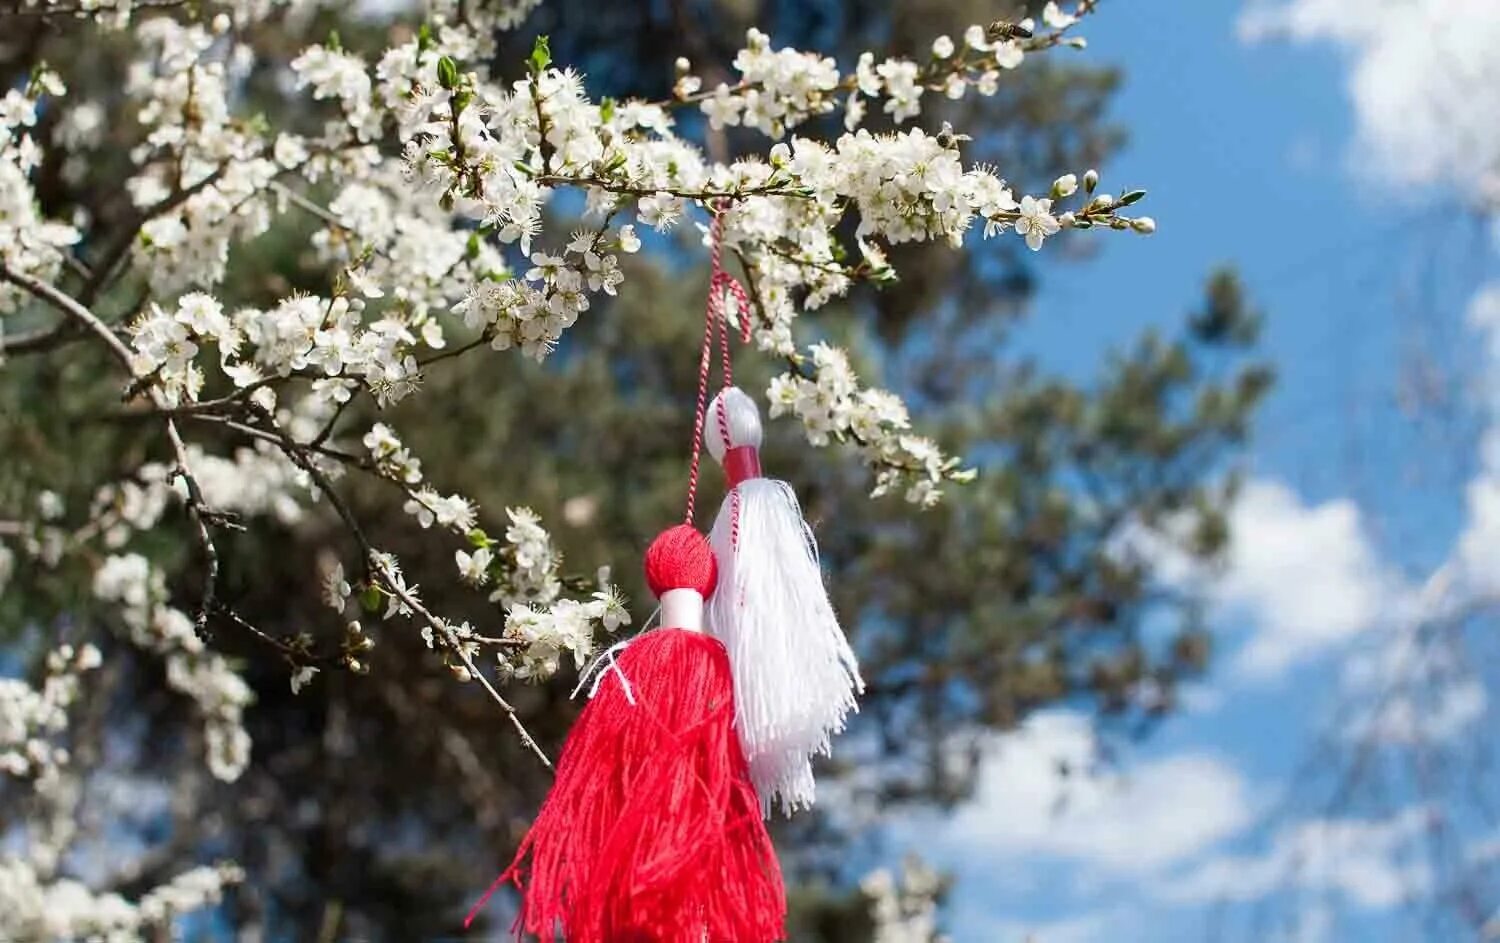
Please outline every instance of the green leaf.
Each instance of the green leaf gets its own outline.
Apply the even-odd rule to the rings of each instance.
[[[540,34],[535,40],[529,63],[534,73],[540,72],[549,66],[552,61],[548,37]]]
[[[1146,196],[1146,190],[1130,190],[1123,194],[1117,202],[1117,206],[1128,206],[1137,202]]]

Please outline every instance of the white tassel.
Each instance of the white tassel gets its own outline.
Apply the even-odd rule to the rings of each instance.
[[[704,438],[712,455],[741,480],[726,497],[709,538],[720,566],[718,588],[709,601],[708,627],[728,648],[735,681],[737,727],[765,813],[778,803],[789,813],[814,803],[814,784],[809,756],[830,753],[830,737],[844,728],[848,714],[858,709],[855,696],[863,690],[856,659],[839,625],[822,580],[815,542],[790,485],[758,476],[758,460],[749,450],[758,450],[762,437],[759,411],[751,398],[735,387],[718,394],[709,407]]]

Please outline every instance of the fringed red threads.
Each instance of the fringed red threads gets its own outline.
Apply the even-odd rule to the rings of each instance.
[[[634,705],[617,678],[607,678],[580,716],[564,748],[554,786],[513,861],[497,883],[514,882],[523,895],[515,930],[551,941],[560,932],[569,943],[769,943],[784,939],[785,897],[780,872],[735,730],[732,676],[725,648],[693,622],[694,607],[666,602],[701,599],[716,585],[717,565],[705,537],[683,524],[660,535],[646,554],[646,576],[653,590],[680,619],[633,641],[617,658],[618,671],[630,680]]]
[[[831,750],[831,736],[842,730],[863,686],[854,654],[843,635],[822,580],[814,541],[790,485],[760,476],[757,452],[762,438],[760,415],[755,403],[739,389],[730,386],[718,394],[708,408],[716,429],[706,438],[709,451],[724,465],[730,489],[715,521],[710,540],[721,565],[721,584],[709,603],[709,626],[728,649],[735,681],[738,732],[766,813],[777,804],[789,813],[814,803],[815,788],[810,757]]]

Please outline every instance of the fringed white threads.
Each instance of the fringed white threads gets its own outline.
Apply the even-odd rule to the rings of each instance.
[[[619,666],[617,657],[626,647],[651,630],[662,610],[659,604],[644,624],[640,635],[618,641],[597,657],[583,669],[577,684],[570,695],[570,699],[576,699],[585,686],[589,687],[588,699],[592,700],[597,695],[604,680],[610,672],[614,672],[619,680],[628,703],[633,706],[636,702],[630,681]],[[589,682],[592,677],[593,683],[589,686]]]
[[[810,756],[829,753],[832,734],[842,731],[863,687],[854,655],[838,623],[822,579],[815,542],[792,489],[786,483],[759,477],[757,450],[762,438],[759,410],[749,396],[733,386],[718,393],[708,410],[705,437],[710,453],[727,468],[731,485],[709,538],[720,564],[718,588],[709,601],[709,629],[728,648],[735,682],[737,727],[765,813],[778,804],[789,814],[815,801]]]
[[[631,685],[628,678],[618,664],[617,655],[636,639],[630,638],[616,643],[599,656],[582,672],[578,683],[569,698],[575,699],[592,678],[593,683],[589,690],[588,699],[596,697],[602,684],[612,670],[617,676],[628,703],[633,707],[636,703]]]

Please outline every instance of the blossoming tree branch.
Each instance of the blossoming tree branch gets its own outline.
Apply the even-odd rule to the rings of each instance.
[[[643,101],[623,89],[590,89],[585,75],[553,62],[544,37],[526,62],[493,66],[496,32],[520,25],[536,0],[434,0],[403,41],[384,51],[345,48],[336,34],[273,67],[317,115],[314,125],[244,111],[240,91],[268,61],[264,32],[294,5],[275,0],[191,3],[4,0],[8,14],[95,31],[130,50],[122,93],[134,135],[123,179],[101,177],[103,128],[117,118],[96,101],[68,97],[67,65],[34,61],[0,107],[0,356],[68,358],[86,344],[107,354],[120,394],[108,417],[140,433],[140,462],[100,482],[88,507],[70,507],[48,490],[21,506],[0,506],[0,576],[17,569],[80,573],[125,639],[165,661],[167,684],[198,707],[211,774],[232,781],[246,768],[252,746],[241,722],[251,692],[213,643],[217,631],[247,632],[288,664],[294,691],[326,669],[366,670],[372,622],[419,632],[464,681],[480,684],[541,763],[549,762],[502,692],[511,680],[541,680],[596,653],[598,638],[630,621],[623,599],[606,578],[565,574],[542,520],[526,507],[480,509],[410,450],[391,421],[359,424],[352,403],[384,408],[424,394],[423,381],[459,357],[544,359],[600,298],[631,290],[618,257],[640,250],[646,232],[721,223],[724,249],[745,286],[758,352],[783,366],[765,393],[771,415],[800,422],[810,443],[855,449],[871,472],[871,490],[927,507],[975,473],[914,429],[900,397],[862,384],[838,347],[800,341],[798,320],[862,283],[897,279],[885,249],[909,241],[946,241],[956,252],[991,239],[1022,239],[1031,250],[1083,230],[1151,234],[1156,223],[1133,212],[1144,192],[1104,193],[1096,171],[1064,167],[1048,193],[1017,193],[998,169],[965,162],[962,129],[917,127],[925,99],[992,95],[1032,58],[1085,47],[1078,30],[1097,4],[1047,5],[1040,22],[974,24],[958,39],[939,35],[921,60],[862,55],[848,67],[812,52],[780,47],[753,28],[732,64],[736,80],[709,85],[681,58],[671,98]],[[337,564],[320,577],[341,638],[332,649],[251,625],[219,585],[219,541],[251,515],[292,523],[315,513],[338,521]],[[496,604],[494,623],[476,626],[430,610],[393,553],[374,543],[344,492],[352,475],[370,478],[399,496],[414,526],[451,532],[457,578]],[[97,653],[58,649],[43,690],[8,681],[0,691],[0,770],[65,804],[67,705]],[[286,216],[305,221],[324,287],[260,309],[221,301],[232,258]],[[128,216],[49,218],[38,208],[37,176],[52,167],[82,186],[128,193]],[[171,605],[167,573],[148,549],[164,526],[195,547],[203,586],[195,607]],[[144,900],[121,911],[142,926],[213,897],[227,866],[153,910]],[[711,159],[701,138],[732,125],[761,133],[765,151],[729,161]],[[873,134],[862,126],[871,109],[888,115],[895,130]],[[571,233],[548,225],[580,208],[586,224]],[[56,861],[24,877],[43,888]]]

